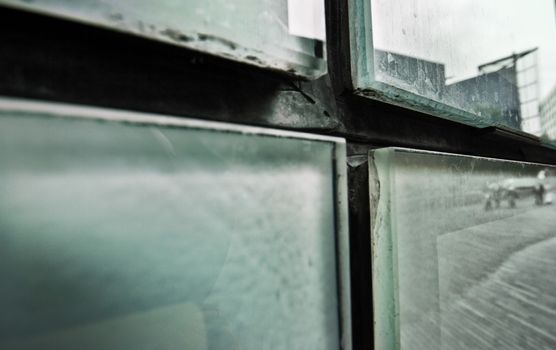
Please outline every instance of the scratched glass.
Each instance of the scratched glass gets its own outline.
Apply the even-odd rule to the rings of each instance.
[[[0,349],[107,349],[340,349],[337,241],[340,220],[337,190],[346,185],[336,177],[335,159],[341,159],[342,141],[332,138],[306,138],[289,134],[258,134],[249,129],[231,131],[213,122],[209,126],[169,127],[149,123],[148,117],[139,124],[71,117],[97,115],[94,109],[48,106],[14,108],[0,99],[0,307]],[[116,112],[101,112],[110,118]]]
[[[362,94],[475,126],[482,127],[491,125],[523,131],[546,140],[556,140],[556,128],[548,126],[548,120],[556,120],[555,113],[541,113],[540,104],[556,94],[553,89],[556,85],[556,9],[554,0],[511,1],[499,0],[486,1],[476,0],[443,1],[439,0],[354,0],[351,5],[351,21],[353,62],[356,88]]]
[[[371,193],[372,199],[373,280],[375,323],[375,349],[387,350],[400,349],[486,350],[505,349],[551,349],[556,343],[556,296],[556,206],[553,199],[556,186],[556,168],[542,165],[393,148],[374,151],[370,155]]]
[[[299,1],[295,0],[110,0],[0,0],[0,4],[80,21],[113,29],[205,52],[225,58],[266,68],[281,70],[294,75],[310,78],[314,78],[326,74],[324,0]]]

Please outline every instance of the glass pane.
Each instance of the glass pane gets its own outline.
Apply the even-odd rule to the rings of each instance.
[[[141,36],[163,41],[258,66],[286,71],[291,74],[310,78],[314,78],[326,74],[324,0],[297,1],[293,0],[114,0],[35,0],[31,1],[11,0],[0,0],[1,4],[72,19],[107,27]]]
[[[494,125],[516,129],[538,136],[546,135],[548,130],[541,127],[539,105],[556,85],[556,9],[554,0],[513,1],[499,0],[486,1],[476,0],[443,1],[439,0],[354,0],[351,11],[352,45],[355,57],[355,86],[363,93],[378,98],[479,127]],[[532,103],[531,112],[523,113],[523,105]],[[552,113],[541,118],[556,118]]]
[[[541,128],[543,131],[543,136],[551,140],[556,140],[556,86],[545,100],[540,104],[541,122]]]
[[[375,321],[375,349],[443,349],[447,350],[470,349],[551,349],[556,343],[556,296],[556,207],[553,203],[556,186],[556,167],[403,149],[382,149],[370,153],[370,163],[372,207],[373,284]]]
[[[228,126],[168,118],[153,124],[151,116],[78,107],[0,101],[0,277],[0,349],[10,349],[340,349],[338,275],[342,260],[336,257],[336,238],[341,246],[343,225],[346,201],[339,202],[340,193],[345,193],[345,175],[336,180],[335,159],[342,163],[343,141],[332,138],[307,138],[296,134]]]

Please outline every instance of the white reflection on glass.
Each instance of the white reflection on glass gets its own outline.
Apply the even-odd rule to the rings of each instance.
[[[371,4],[375,79],[401,89],[471,113],[489,124],[500,125],[522,130],[535,135],[555,139],[556,129],[548,126],[550,120],[556,119],[556,114],[547,110],[541,116],[540,105],[544,100],[555,99],[556,71],[556,37],[555,4],[553,0],[511,1],[499,0],[486,1],[472,0],[443,1],[439,0],[369,0]]]
[[[394,149],[376,150],[371,156],[371,179],[380,183],[380,203],[373,217],[374,266],[375,318],[379,332],[375,335],[379,349],[478,349],[551,349],[556,343],[556,295],[556,206],[553,201],[556,188],[556,168],[488,159]],[[392,295],[396,299],[388,304]],[[385,284],[392,287],[383,290]]]

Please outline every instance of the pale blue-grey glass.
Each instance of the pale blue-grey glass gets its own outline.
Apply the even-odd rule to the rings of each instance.
[[[548,127],[546,120],[556,119],[556,113],[541,114],[540,104],[551,96],[551,91],[556,85],[556,8],[553,0],[535,0],[527,2],[464,0],[451,1],[433,0],[352,0],[351,4],[352,60],[355,86],[360,93],[443,117],[482,127],[492,125],[524,131],[530,134],[554,140],[552,136],[556,131]]]
[[[542,165],[394,148],[372,151],[369,162],[371,195],[374,318],[375,322],[375,349],[443,349],[447,350],[470,349],[552,349],[556,342],[556,206],[553,202],[556,188],[556,168]]]
[[[308,139],[232,131],[160,126],[155,124],[52,117],[53,112],[1,111],[0,116],[0,322],[0,349],[339,349],[339,311],[336,250],[337,188],[343,185],[335,182],[334,153],[339,141]]]
[[[175,44],[227,58],[267,68],[282,70],[295,75],[312,78],[323,75],[326,71],[324,20],[324,0],[313,0],[299,4],[299,1],[285,0],[117,0],[110,1],[98,0],[0,0],[0,4],[73,19]]]

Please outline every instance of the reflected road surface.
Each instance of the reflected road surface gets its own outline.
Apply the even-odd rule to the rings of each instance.
[[[534,207],[512,216],[438,236],[437,241],[439,268],[441,349],[556,349],[556,205]]]

